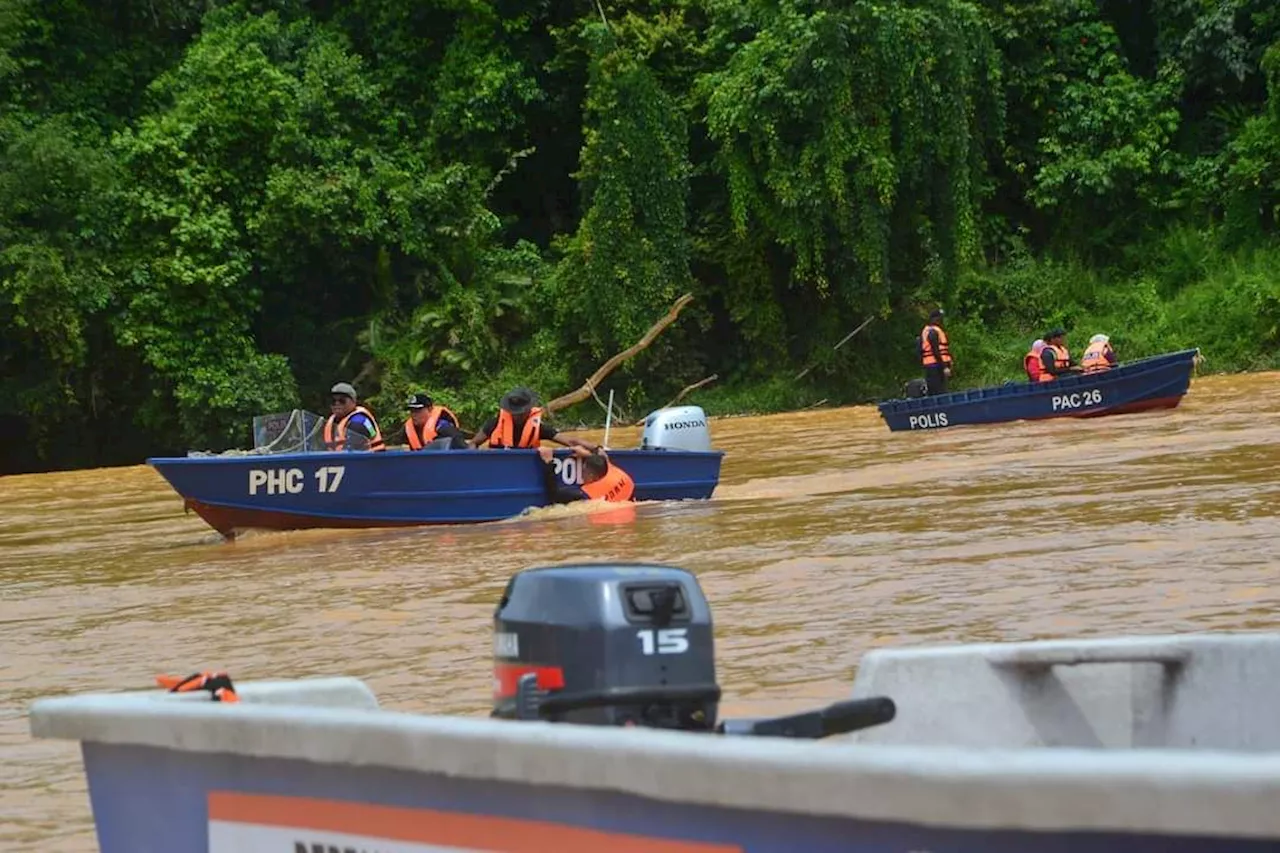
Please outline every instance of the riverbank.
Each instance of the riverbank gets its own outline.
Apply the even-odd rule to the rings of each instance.
[[[1204,359],[1198,375],[1256,372],[1280,369],[1280,248],[1224,251],[1211,233],[1177,230],[1141,253],[1142,266],[1090,269],[1082,264],[1017,256],[1003,264],[966,273],[951,291],[923,304],[943,304],[956,369],[951,386],[957,390],[1023,380],[1022,360],[1034,340],[1056,325],[1065,329],[1070,352],[1078,359],[1092,334],[1107,333],[1122,361],[1198,346]],[[870,404],[900,395],[904,381],[920,374],[913,348],[923,320],[900,314],[888,321],[879,320],[848,346],[851,356],[799,379],[784,370],[773,378],[699,389],[688,402],[702,406],[710,416],[765,414],[813,407]]]

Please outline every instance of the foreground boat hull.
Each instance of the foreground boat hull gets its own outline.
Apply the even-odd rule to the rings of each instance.
[[[184,499],[185,506],[226,537],[245,529],[290,530],[312,528],[360,528],[479,523],[510,518],[531,507],[547,506],[546,488],[535,451],[458,450],[435,452],[388,451],[380,453],[304,453],[271,455],[155,458],[147,460]],[[708,499],[717,487],[723,452],[616,450],[609,456],[636,481],[634,501]],[[580,483],[582,477],[575,461],[565,452],[555,460],[563,483]]]
[[[1104,372],[1087,375],[1071,375],[1048,383],[1015,383],[921,398],[885,401],[879,405],[880,414],[891,431],[935,430],[959,426],[1066,417],[1085,418],[1176,408],[1188,390],[1199,350],[1191,349],[1126,363]]]
[[[1079,853],[1252,853],[1280,849],[1280,764],[1273,713],[1280,635],[1242,633],[874,651],[861,665],[853,695],[894,694],[900,717],[833,743],[382,712],[368,687],[352,677],[238,685],[240,705],[212,704],[205,696],[146,693],[75,696],[39,700],[28,714],[34,737],[80,740],[101,853],[256,853],[348,849],[397,853],[456,851],[595,853],[837,853]]]

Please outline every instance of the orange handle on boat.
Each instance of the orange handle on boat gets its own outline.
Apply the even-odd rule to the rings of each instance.
[[[156,680],[157,684],[172,693],[188,692],[198,690],[206,690],[210,692],[212,701],[219,702],[234,703],[239,701],[231,680],[226,672],[198,672],[184,678],[170,675],[157,675]]]

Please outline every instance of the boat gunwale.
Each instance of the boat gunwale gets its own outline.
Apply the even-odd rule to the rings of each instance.
[[[1159,835],[1280,838],[1280,811],[1258,806],[1280,797],[1280,754],[1166,749],[1103,750],[1066,748],[1006,749],[886,745],[722,737],[699,733],[421,715],[395,711],[345,709],[255,702],[255,684],[240,685],[241,704],[231,706],[143,692],[73,696],[38,700],[29,707],[33,737],[197,753],[400,770],[483,781],[606,791],[677,803],[972,830],[1153,833]],[[713,784],[731,774],[734,786]],[[306,678],[292,683],[305,690]]]
[[[536,454],[535,450],[519,448],[503,449],[500,457],[494,450],[473,448],[423,452],[409,449],[389,448],[384,451],[308,451],[285,453],[255,453],[251,451],[239,451],[236,455],[160,456],[146,458],[144,463],[150,466],[186,464],[220,464],[250,462],[258,462],[262,460],[283,461],[304,459],[335,458],[349,459],[356,458],[384,459],[408,456],[418,459],[445,457],[453,458],[467,456],[503,458],[528,458]],[[669,449],[618,448],[606,451],[610,457],[628,458],[638,454],[667,457],[695,457],[702,458],[716,456],[723,458],[727,452],[723,450],[696,451]],[[556,450],[558,456],[567,456],[571,450]]]

